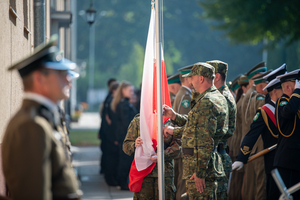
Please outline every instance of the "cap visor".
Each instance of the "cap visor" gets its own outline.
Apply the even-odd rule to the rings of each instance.
[[[69,70],[68,71],[69,76],[70,75],[72,80],[75,79],[77,79],[79,77],[79,73]]]
[[[190,74],[192,73],[189,73],[187,74],[182,75],[182,77],[189,77],[194,76]]]

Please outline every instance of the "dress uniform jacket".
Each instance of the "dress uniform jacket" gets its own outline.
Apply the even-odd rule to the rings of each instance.
[[[181,149],[177,142],[173,140],[171,136],[164,139],[164,149],[165,167],[164,171],[165,171],[166,199],[172,200],[175,196],[176,189],[174,185],[174,181],[173,179],[174,175],[173,160],[179,154]],[[139,114],[134,117],[129,126],[126,137],[123,143],[123,150],[126,154],[130,156],[134,154],[135,150],[135,141],[140,135],[140,118]],[[153,184],[157,184],[157,179],[152,183],[150,185],[146,178],[158,178],[158,169],[157,164],[153,169],[151,173],[144,178],[145,182],[143,181],[142,187],[140,192],[134,194],[134,199],[158,199],[157,186],[154,192],[151,188],[153,189]]]
[[[21,108],[11,120],[7,128],[4,136],[2,145],[3,159],[3,168],[9,192],[11,196],[14,200],[22,199],[39,200],[44,200],[76,198],[79,191],[76,177],[74,171],[71,167],[71,163],[67,160],[65,150],[61,141],[61,134],[57,132],[57,124],[52,112],[45,106],[33,100],[25,99]]]
[[[191,89],[190,89],[185,86],[181,86],[181,87],[175,97],[173,108],[174,111],[180,114],[188,114],[188,113],[191,109],[192,93]],[[176,200],[180,200],[181,199],[181,195],[186,192],[186,188],[185,181],[186,180],[182,179],[183,169],[182,157],[182,153],[180,153],[178,157],[174,159],[175,171],[175,180],[174,182],[177,189],[176,194]]]
[[[173,106],[173,110],[178,113],[181,114],[188,114],[188,113],[191,109],[192,91],[186,87],[185,86],[181,86],[177,94],[176,94]]]
[[[180,127],[175,127],[173,133],[175,137],[182,138],[183,158],[184,167],[183,170],[183,179],[187,179],[187,192],[189,197],[205,197],[216,198],[217,183],[216,182],[217,178],[225,177],[225,174],[220,154],[217,151],[217,147],[221,139],[228,130],[228,106],[225,97],[217,90],[215,86],[212,86],[196,98],[194,107],[192,109],[187,115],[189,116],[177,114],[174,123]],[[189,178],[195,173],[198,178],[205,179],[206,187],[201,195],[195,188],[195,182]]]
[[[300,161],[299,157],[300,153],[300,113],[299,109],[300,101],[300,89],[295,89],[294,93],[292,94],[290,98],[285,94],[277,101],[276,107],[276,111],[275,115],[280,133],[278,141],[277,151],[274,162],[275,167],[282,167],[287,169],[296,170],[300,171]]]
[[[254,86],[250,87],[244,97],[242,104],[242,112],[244,116],[242,119],[243,119],[242,126],[242,132],[241,143],[243,139],[245,135],[246,135],[250,128],[250,126],[252,122],[254,115],[252,117],[249,113],[250,101],[251,103],[252,98],[256,92],[256,88],[257,87]]]

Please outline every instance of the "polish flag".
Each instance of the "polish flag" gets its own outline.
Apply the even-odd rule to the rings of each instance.
[[[140,136],[143,142],[142,147],[137,147],[135,151],[135,157],[132,163],[129,175],[129,188],[131,192],[139,192],[141,188],[144,177],[151,173],[156,164],[150,160],[151,155],[156,154],[157,142],[157,122],[156,118],[157,116],[156,112],[157,108],[157,97],[156,56],[155,41],[156,43],[155,30],[155,12],[154,8],[152,8],[147,40],[144,62],[143,72],[142,87],[141,95],[140,116]],[[167,78],[164,60],[163,51],[161,51],[162,53],[161,57],[162,61],[162,103],[167,105],[171,107],[171,104],[168,87]],[[167,121],[167,118],[163,117],[163,123]]]

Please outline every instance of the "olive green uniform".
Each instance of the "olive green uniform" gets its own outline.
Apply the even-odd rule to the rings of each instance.
[[[228,130],[228,109],[226,100],[214,86],[212,86],[198,96],[195,100],[195,105],[189,113],[188,116],[177,114],[174,123],[180,127],[175,127],[173,133],[175,137],[182,139],[183,157],[183,162],[184,166],[183,171],[183,179],[186,179],[187,193],[190,199],[217,199],[217,178],[225,177],[222,160],[220,155],[217,151],[217,147],[220,140]],[[196,189],[194,180],[190,180],[190,177],[195,173],[198,178],[205,179],[206,188],[205,188],[203,193],[199,193]]]
[[[61,133],[58,133],[58,124],[50,111],[44,106],[32,100],[25,99],[20,109],[9,123],[4,136],[2,145],[3,159],[3,169],[9,192],[13,200],[23,199],[38,200],[67,199],[73,197],[74,199],[78,198],[79,191],[76,177],[69,161],[66,156],[66,150],[62,141]]]
[[[165,199],[169,200],[173,200],[175,197],[176,188],[174,185],[174,177],[173,160],[180,152],[180,146],[173,140],[171,136],[167,137],[163,143],[168,147],[164,150],[165,168]],[[142,186],[140,192],[134,194],[134,200],[154,200],[158,199],[158,169],[157,164],[149,175],[147,175],[143,180]],[[133,155],[135,151],[135,141],[140,135],[140,118],[138,113],[131,122],[128,128],[127,134],[123,144],[123,151],[128,155]]]
[[[175,97],[176,95],[170,92],[169,91],[171,103],[171,104],[173,108]]]
[[[191,89],[187,89],[186,87],[182,86],[181,87],[176,95],[173,106],[173,110],[178,113],[181,114],[189,114],[187,113],[191,110],[191,106],[192,94]],[[180,153],[180,155],[174,159],[175,174],[174,181],[177,190],[176,193],[176,200],[180,200],[181,199],[181,195],[185,193],[186,191],[186,186],[185,181],[186,180],[182,179],[183,172],[182,153]]]

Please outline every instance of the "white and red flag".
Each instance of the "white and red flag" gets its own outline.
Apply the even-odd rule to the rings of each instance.
[[[155,44],[156,40],[155,33],[155,12],[152,7],[149,27],[146,47],[143,70],[143,74],[141,95],[140,116],[140,136],[143,142],[142,147],[137,147],[135,151],[135,157],[132,163],[129,175],[129,187],[130,191],[135,192],[139,192],[141,188],[144,177],[151,173],[156,164],[150,160],[151,155],[156,154],[157,142],[157,122],[156,117],[157,103],[157,86],[156,63],[156,51]],[[161,57],[162,59],[162,103],[167,105],[171,107],[171,104],[168,87],[167,78],[164,60],[163,51]],[[163,117],[163,123],[167,121],[167,118]]]

